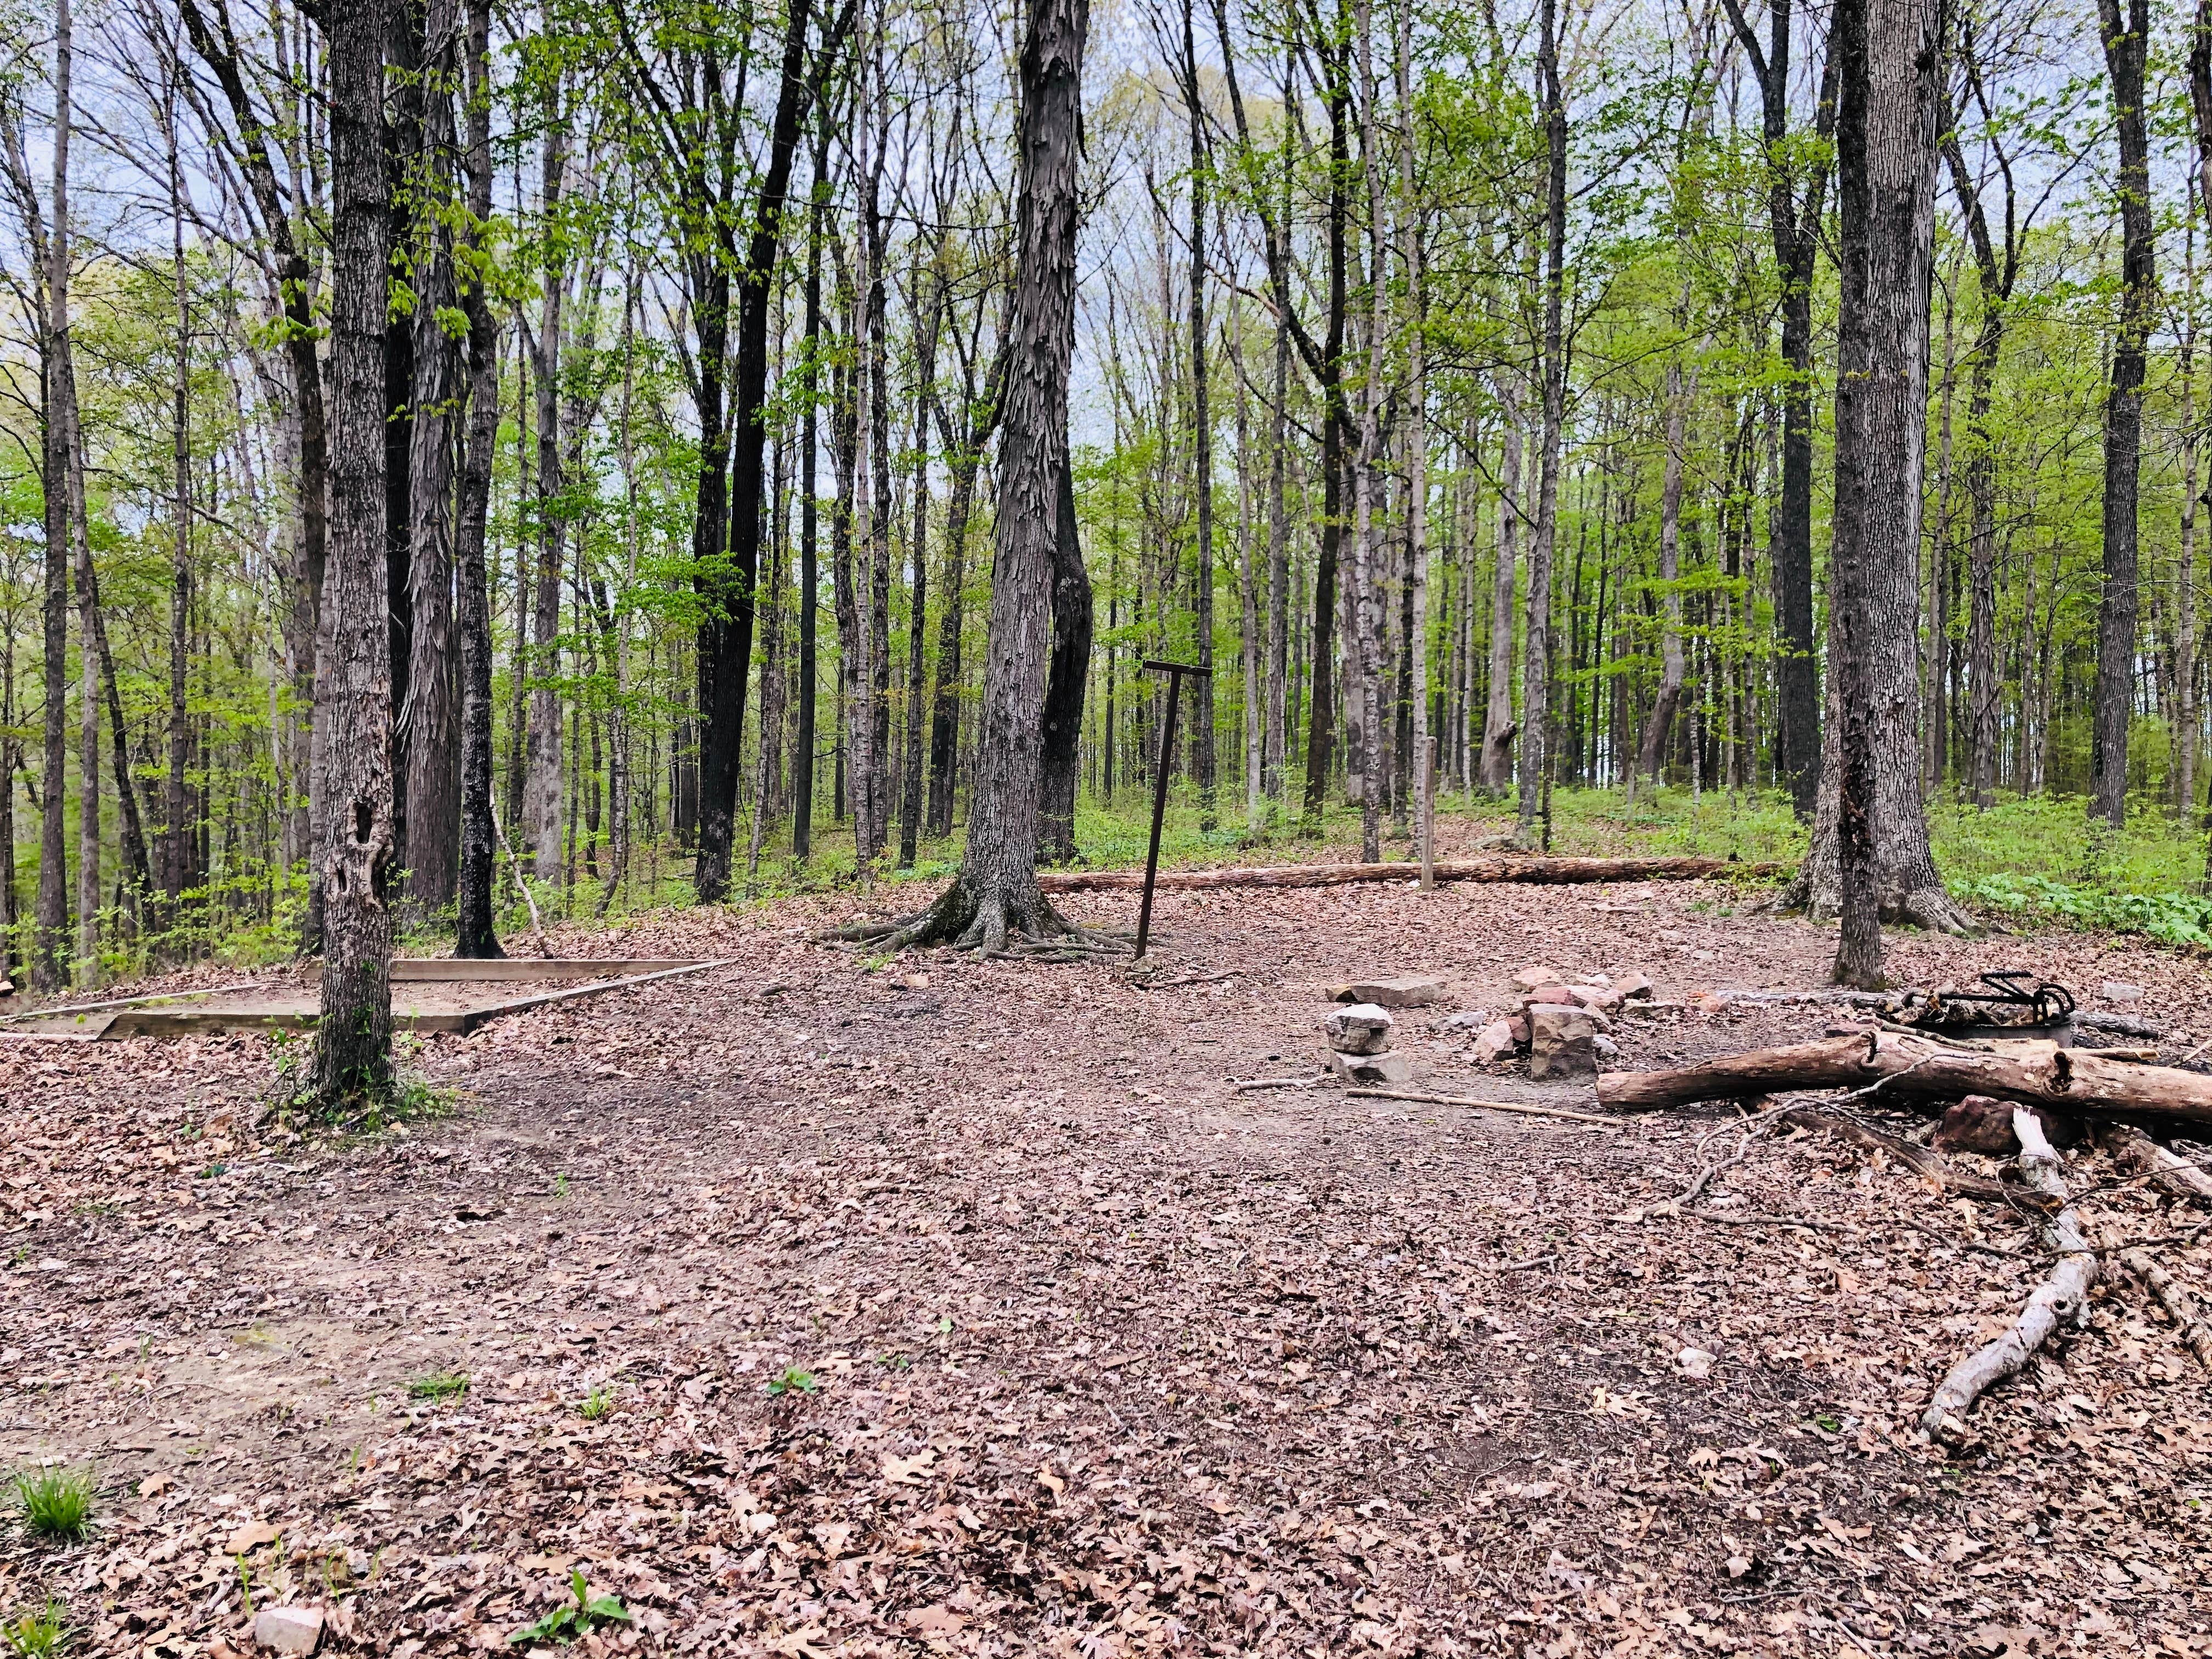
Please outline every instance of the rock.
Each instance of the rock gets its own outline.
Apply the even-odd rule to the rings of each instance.
[[[1608,1013],[1620,1007],[1625,999],[1620,992],[1610,988],[1589,984],[1576,984],[1566,987],[1566,994],[1576,1003],[1586,1007]]]
[[[1650,1001],[1655,996],[1655,986],[1648,976],[1639,971],[1623,975],[1612,981],[1612,988],[1619,992],[1625,1000]]]
[[[2141,1003],[2145,994],[2140,985],[2127,981],[2110,981],[2101,984],[2099,994],[2101,1000],[2110,1003],[2129,1005]]]
[[[1529,1023],[1524,1009],[1521,1013],[1509,1018],[1505,1022],[1511,1034],[1513,1042],[1516,1047],[1526,1044],[1529,1039]]]
[[[1677,1364],[1685,1376],[1701,1381],[1708,1376],[1717,1357],[1711,1352],[1694,1346],[1686,1346],[1676,1355]]]
[[[1371,1004],[1388,1008],[1428,1006],[1444,1000],[1447,989],[1443,981],[1433,977],[1408,975],[1383,979],[1358,980],[1335,988],[1331,999],[1340,1003]]]
[[[1948,1152],[1972,1152],[1997,1157],[2012,1156],[2021,1149],[2012,1125],[2014,1103],[1981,1096],[1968,1096],[1948,1108],[1935,1133],[1932,1143],[1937,1150]],[[2041,1124],[2045,1135],[2056,1148],[2078,1145],[2083,1133],[2080,1121],[2070,1115],[2039,1104],[2028,1107]]]
[[[1519,991],[1533,991],[1541,986],[1563,984],[1562,977],[1556,969],[1539,965],[1531,965],[1522,968],[1510,976],[1510,983]]]
[[[324,1615],[319,1609],[295,1607],[268,1607],[258,1611],[253,1627],[256,1643],[282,1653],[306,1655],[313,1653],[319,1646],[324,1627]]]
[[[1511,1022],[1498,1019],[1485,1027],[1477,1038],[1474,1048],[1474,1059],[1482,1063],[1494,1063],[1516,1050],[1522,1039],[1516,1036]]]
[[[928,973],[917,971],[905,974],[899,981],[905,989],[927,989],[931,983]]]
[[[1480,1029],[1492,1023],[1492,1018],[1487,1011],[1481,1009],[1468,1009],[1454,1012],[1443,1020],[1438,1029],[1445,1032],[1451,1032]]]
[[[1346,1082],[1363,1085],[1400,1085],[1413,1081],[1411,1065],[1404,1055],[1394,1053],[1359,1054],[1340,1052],[1332,1053],[1331,1060],[1338,1075]]]
[[[1359,1004],[1331,1012],[1320,1023],[1332,1048],[1340,1054],[1373,1054],[1387,1047],[1395,1020],[1386,1010],[1373,1004]]]
[[[1593,1037],[1593,1048],[1598,1060],[1608,1063],[1620,1060],[1621,1053],[1619,1044],[1607,1036],[1600,1035]]]
[[[1596,1030],[1606,1031],[1612,1030],[1612,1022],[1607,1014],[1590,1005],[1571,999],[1563,989],[1536,992],[1522,1006],[1522,1013],[1532,1013],[1538,1009],[1549,1008],[1584,1014],[1593,1022]]]
[[[1597,1069],[1595,1041],[1597,1035],[1595,1018],[1589,1011],[1545,1005],[1530,1008],[1529,1076],[1535,1079],[1594,1077]]]

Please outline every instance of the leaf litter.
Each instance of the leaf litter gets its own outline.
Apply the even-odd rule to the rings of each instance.
[[[421,1065],[461,1106],[373,1137],[299,1135],[270,1114],[272,1059],[259,1037],[1,1046],[0,1468],[91,1468],[100,1498],[87,1541],[63,1548],[0,1529],[0,1618],[59,1601],[83,1653],[179,1656],[251,1651],[252,1606],[321,1607],[326,1653],[535,1651],[514,1633],[560,1626],[581,1651],[713,1654],[2203,1653],[2212,1396],[2179,1329],[2124,1276],[2100,1285],[2087,1321],[1979,1407],[1963,1445],[1928,1444],[1915,1409],[1956,1356],[2008,1322],[2044,1268],[2028,1218],[1935,1194],[1903,1170],[1822,1138],[1753,1136],[1686,1212],[1676,1200],[1737,1136],[1719,1109],[1589,1126],[1311,1091],[1239,1095],[1236,1080],[1316,1065],[1327,985],[1378,969],[1438,974],[1455,994],[1400,1020],[1425,1090],[1586,1108],[1589,1092],[1477,1064],[1454,1010],[1503,1007],[1515,968],[1649,972],[1665,993],[1817,985],[1832,934],[1736,909],[1727,890],[1693,884],[1580,890],[1380,888],[1162,895],[1168,964],[1205,980],[1146,992],[1099,968],[915,958],[877,970],[811,938],[855,907],[823,900],[563,935],[569,953],[732,957],[699,979],[520,1015],[428,1048]],[[2057,933],[1987,942],[1900,938],[1897,969],[1920,984],[2019,964],[2079,986],[2128,979],[2178,1026],[2212,1035],[2204,968],[2124,942]],[[1661,1064],[1818,1035],[1832,1010],[1735,1004],[1619,1021],[1626,1065]],[[2077,1152],[2069,1158],[2107,1242],[2157,1238],[2166,1267],[2201,1291],[2212,1279],[2200,1218]],[[1124,921],[1122,896],[1100,896],[1085,914]]]

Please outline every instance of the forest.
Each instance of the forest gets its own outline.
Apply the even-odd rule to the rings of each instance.
[[[1135,811],[1158,764],[1166,658],[1199,665],[1175,790],[1216,838],[1310,836],[1352,812],[1366,857],[1408,835],[1426,755],[1446,802],[1509,802],[1524,844],[1548,830],[1553,789],[1785,799],[1810,823],[1840,718],[1838,485],[1846,267],[1832,20],[1786,1],[1450,5],[1147,3],[1093,14],[1082,68],[1067,500],[1053,576],[1039,856],[1082,859],[1076,814]],[[1023,15],[932,3],[425,0],[392,7],[374,100],[386,277],[380,373],[393,876],[400,926],[426,938],[835,881],[952,860],[975,780],[1014,350]],[[0,678],[9,961],[46,988],[207,957],[263,960],[319,944],[324,874],[313,852],[333,755],[327,572],[348,510],[336,452],[345,233],[331,36],[319,8],[225,0],[19,7],[1,102],[8,221]],[[2212,153],[2212,69],[2202,18],[1972,0],[1940,17],[1929,250],[1917,529],[1882,632],[1902,655],[1877,725],[1919,801],[2072,800],[2094,825],[2158,814],[2202,845],[2197,246]],[[1891,911],[1955,926],[1939,883]]]

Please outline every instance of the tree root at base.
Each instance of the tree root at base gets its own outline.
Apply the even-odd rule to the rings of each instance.
[[[1890,927],[1910,926],[1955,937],[1980,937],[1986,929],[1939,887],[1923,887],[1906,890],[1889,890],[1883,893],[1879,912],[1881,924]],[[1840,915],[1841,895],[1832,872],[1826,879],[1816,878],[1808,864],[1773,896],[1767,907],[1775,914],[1801,914],[1814,921],[1832,921]]]
[[[1128,954],[1134,942],[1119,933],[1086,928],[1064,917],[1041,893],[1024,903],[995,893],[978,895],[964,875],[955,879],[928,908],[898,917],[848,924],[817,933],[817,940],[871,945],[884,952],[932,945],[977,952],[987,958],[1005,957],[1042,961],[1077,961]]]

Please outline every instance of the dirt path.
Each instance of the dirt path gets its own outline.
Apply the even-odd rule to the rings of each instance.
[[[1372,889],[1163,896],[1176,963],[1223,980],[1142,993],[1100,969],[915,957],[878,972],[807,937],[847,909],[806,903],[565,940],[578,953],[730,956],[730,969],[515,1018],[426,1050],[428,1075],[466,1091],[458,1115],[343,1146],[251,1127],[272,1076],[262,1042],[8,1045],[0,1188],[0,1468],[53,1459],[95,1468],[105,1494],[98,1533],[70,1550],[0,1536],[0,1613],[61,1595],[88,1653],[195,1656],[249,1645],[241,1594],[328,1607],[326,1651],[442,1654],[507,1646],[576,1566],[635,1614],[583,1648],[718,1653],[1991,1652],[2206,1651],[2207,1378],[2136,1286],[2100,1287],[2089,1327],[1982,1407],[1963,1453],[1919,1443],[1914,1409],[1951,1360],[2019,1305],[2041,1267],[2028,1231],[1816,1141],[1759,1141],[1715,1184],[1727,1222],[1673,1213],[1666,1201],[1736,1142],[1719,1111],[1597,1127],[1230,1085],[1315,1066],[1324,986],[1378,968],[1440,973],[1456,1002],[1406,1018],[1398,1037],[1441,1091],[1588,1106],[1589,1092],[1477,1069],[1443,1013],[1497,1006],[1516,966],[1646,970],[1667,989],[1816,983],[1833,936],[1743,911],[1723,887]],[[2212,1035],[2212,978],[2180,957],[2063,935],[2035,940],[1899,942],[1899,969],[1924,981],[2018,963],[2088,987],[2124,977],[2197,1036]],[[1618,1033],[1635,1066],[1820,1034],[1828,1015],[1801,1010],[1668,1015]],[[2112,1239],[2171,1237],[2192,1220],[2124,1186],[2091,1200]],[[2165,1259],[2202,1291],[2212,1252],[2171,1244]],[[1100,895],[1082,914],[1127,920],[1133,905]]]

